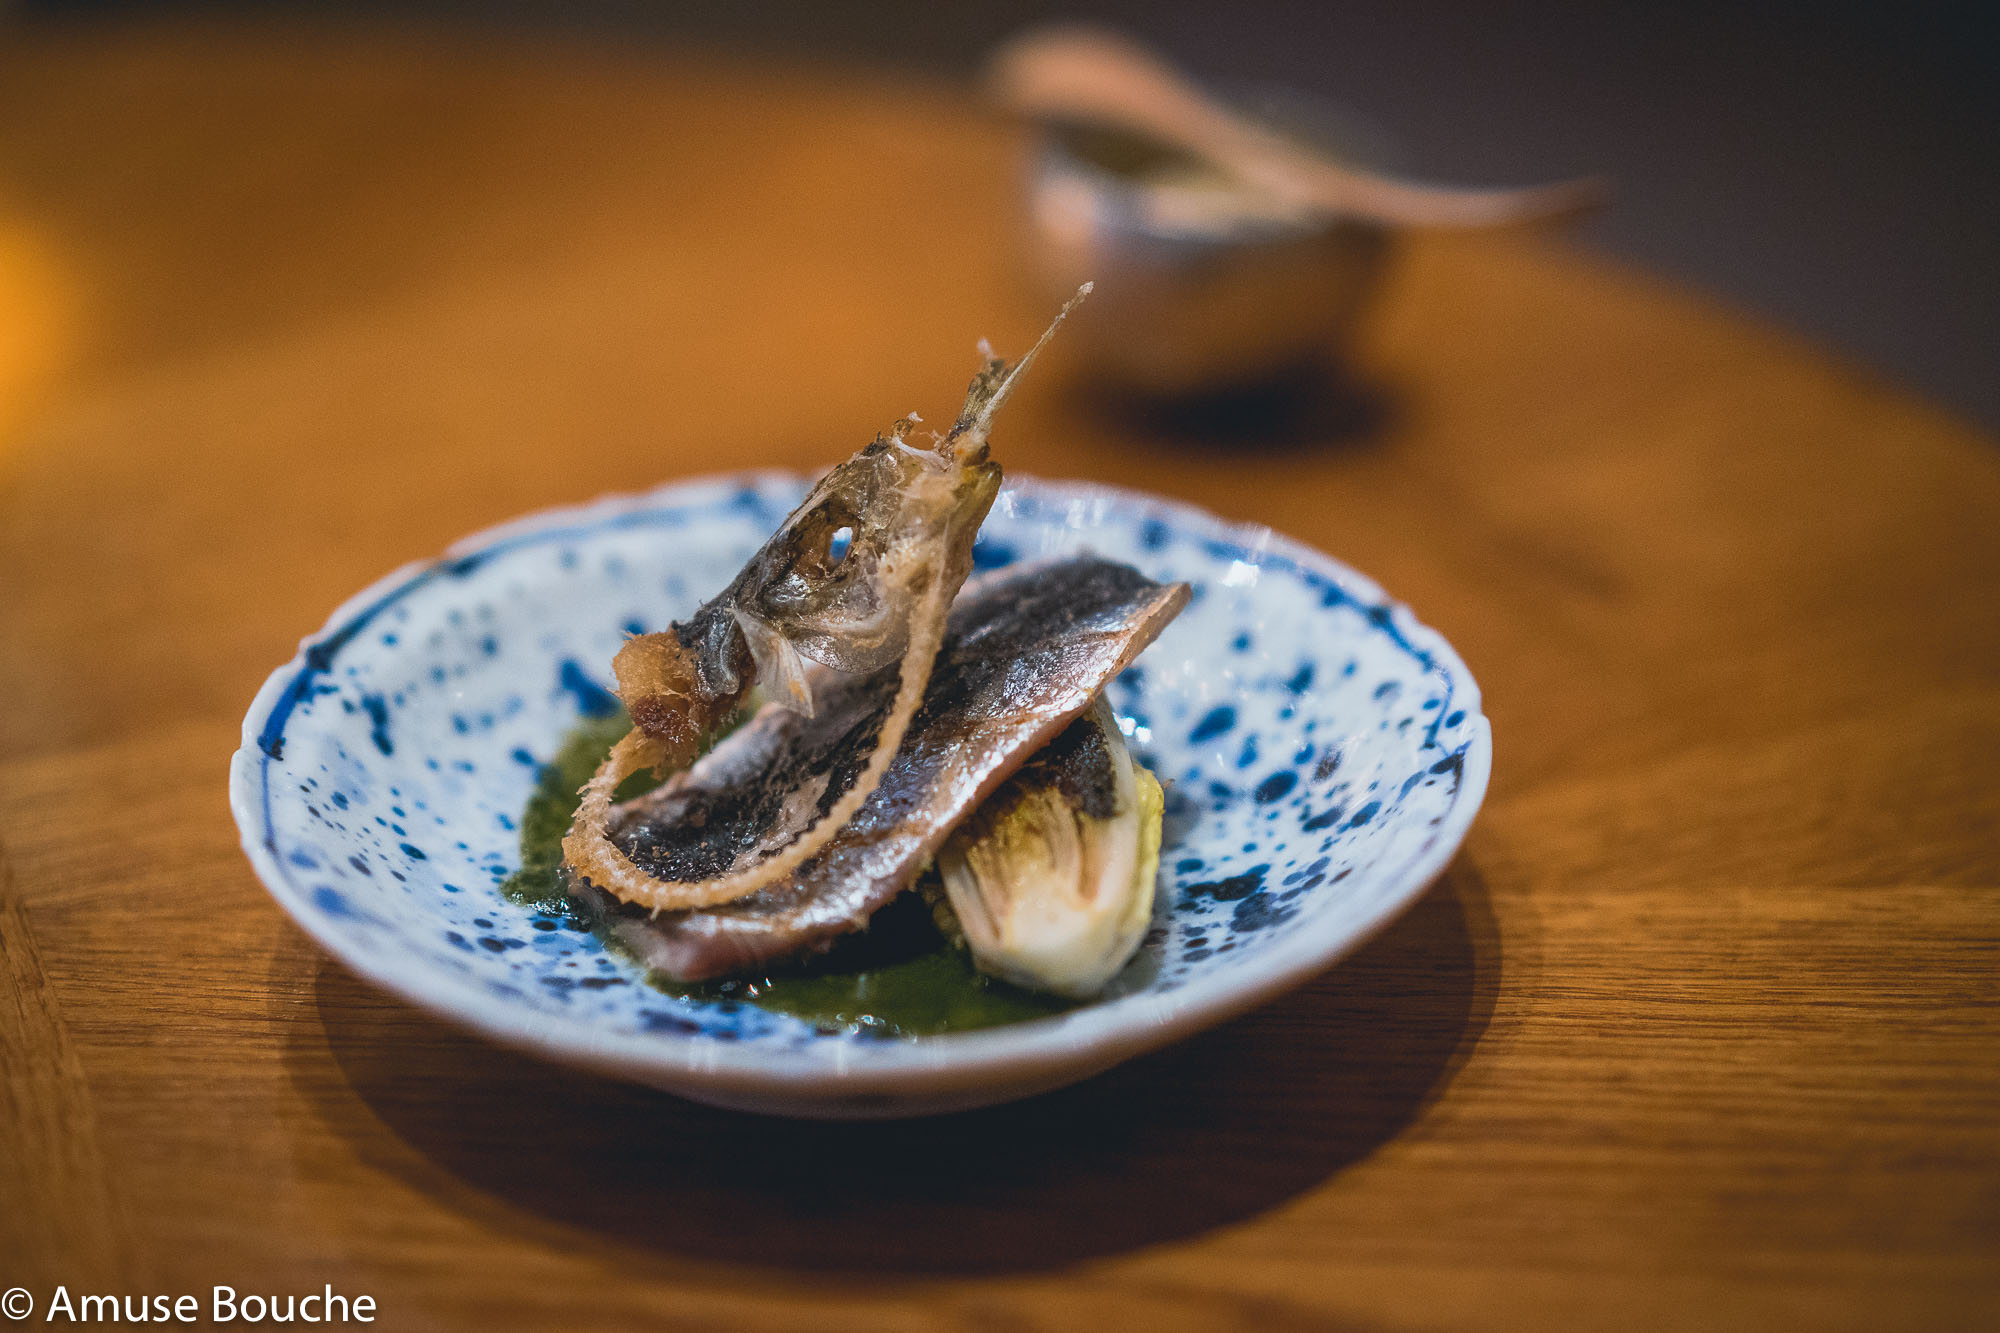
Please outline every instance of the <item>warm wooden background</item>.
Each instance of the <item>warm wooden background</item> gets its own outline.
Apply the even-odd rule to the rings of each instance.
[[[1423,243],[1404,254],[1360,357],[1361,399],[1274,442],[1168,439],[1094,412],[1053,356],[998,442],[1012,468],[1141,484],[1281,528],[1367,569],[1455,641],[1486,689],[1498,750],[1489,806],[1448,877],[1378,943],[1282,1004],[1075,1090],[998,1111],[912,1125],[840,1127],[748,1120],[564,1073],[450,1031],[328,965],[266,900],[237,850],[222,788],[240,716],[261,678],[351,590],[469,530],[536,506],[747,463],[824,464],[903,411],[949,412],[980,334],[1018,348],[1045,314],[1013,276],[1008,132],[949,87],[879,86],[850,73],[400,35],[105,26],[0,47],[0,1014],[0,1285],[118,1292],[339,1289],[376,1296],[388,1327],[778,1327],[1929,1328],[1985,1324],[2000,1292],[2000,455],[1992,441],[1765,327],[1547,242]]]

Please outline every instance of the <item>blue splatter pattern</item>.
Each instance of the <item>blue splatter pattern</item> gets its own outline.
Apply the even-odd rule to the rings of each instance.
[[[578,719],[608,710],[608,663],[627,633],[682,617],[730,578],[803,492],[801,479],[766,474],[677,486],[638,498],[532,518],[355,599],[258,696],[232,776],[232,796],[253,860],[276,897],[339,951],[456,978],[489,1005],[594,1032],[793,1047],[862,1042],[733,1001],[699,1003],[666,996],[570,919],[510,903],[497,886],[517,866],[517,818],[545,761]],[[1103,1002],[1169,994],[1221,969],[1250,969],[1287,932],[1357,932],[1415,893],[1404,870],[1460,836],[1469,813],[1459,807],[1468,754],[1489,744],[1474,685],[1444,643],[1352,571],[1269,533],[1127,492],[1019,482],[1002,492],[975,551],[980,569],[1089,549],[1195,585],[1193,604],[1110,690],[1122,729],[1168,789],[1158,911],[1145,947]]]

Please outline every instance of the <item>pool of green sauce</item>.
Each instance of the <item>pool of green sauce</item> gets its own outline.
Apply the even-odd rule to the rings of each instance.
[[[736,1000],[835,1030],[865,1030],[892,1036],[914,1037],[983,1028],[1047,1016],[1074,1007],[1074,1002],[1019,989],[976,972],[968,953],[948,940],[935,924],[921,896],[908,892],[877,913],[868,929],[843,938],[826,956],[761,975],[707,983],[680,983],[653,973],[648,983],[664,993],[696,1001]],[[500,886],[503,894],[517,904],[550,914],[570,913],[571,904],[564,886],[560,844],[579,800],[576,793],[631,724],[623,713],[579,723],[541,774],[519,820],[521,867]],[[618,799],[630,799],[656,785],[649,774],[637,774],[619,788]],[[598,930],[608,949],[625,952],[608,931]]]

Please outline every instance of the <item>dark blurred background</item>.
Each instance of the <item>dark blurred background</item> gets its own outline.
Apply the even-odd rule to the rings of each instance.
[[[1090,17],[1128,28],[1204,78],[1297,85],[1340,102],[1380,129],[1417,173],[1472,182],[1520,182],[1602,171],[1617,180],[1617,206],[1579,231],[1583,243],[1698,285],[1844,351],[1992,429],[2000,429],[2000,5],[1989,4],[1747,3],[1493,5],[1470,3],[1136,0],[1055,5],[1025,0],[896,0],[864,5],[758,0],[702,8],[640,0],[370,0],[364,3],[265,4],[254,12],[394,17],[430,25],[557,31],[617,44],[688,43],[822,55],[944,74],[970,71],[993,42],[1032,21]],[[230,7],[32,0],[13,9],[31,20],[90,23],[142,11]]]

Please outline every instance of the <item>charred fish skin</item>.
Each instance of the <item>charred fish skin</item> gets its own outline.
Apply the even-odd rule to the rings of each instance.
[[[998,571],[968,584],[956,605],[923,702],[880,783],[835,837],[796,872],[746,898],[703,910],[652,915],[597,899],[617,933],[651,966],[678,980],[699,982],[823,949],[913,884],[957,824],[1091,705],[1108,682],[1147,646],[1187,602],[1187,584],[1161,584],[1120,563],[1085,556]],[[707,876],[757,858],[840,797],[866,753],[895,684],[888,668],[869,677],[830,678],[812,719],[769,707],[689,771],[617,813],[613,837],[634,861],[661,877]]]

